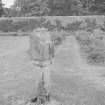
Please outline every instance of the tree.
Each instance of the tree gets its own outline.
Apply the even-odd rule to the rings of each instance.
[[[94,3],[92,7],[91,6],[91,11],[95,14],[105,14],[105,1],[103,0],[94,0]]]
[[[48,6],[48,0],[16,0],[14,6],[17,11],[20,12],[20,16],[35,16],[48,15],[49,11]]]
[[[53,16],[70,16],[74,15],[78,16],[83,15],[89,15],[104,14],[105,8],[105,1],[103,0],[16,0],[14,5],[14,9],[12,10],[16,10],[18,12],[18,16],[44,16],[48,15]]]
[[[105,1],[103,0],[80,0],[81,3],[83,8],[83,14],[90,15],[104,14],[105,14]]]
[[[16,0],[15,3],[14,7],[16,7],[14,8],[20,12],[20,16],[44,16],[49,15],[53,16],[51,15],[55,16],[59,16],[63,15],[61,16],[74,15],[81,15],[82,11],[81,2],[78,0]]]
[[[1,0],[0,1],[0,16],[1,18],[4,14],[5,15],[4,9],[3,8],[3,4]]]
[[[94,1],[96,0],[80,0],[80,1],[82,5],[83,10],[82,13],[84,15],[92,15],[93,13],[91,10],[91,9],[94,4]]]
[[[51,12],[50,10],[50,15],[56,15],[60,16],[63,15],[61,16],[74,15],[80,15],[81,13],[82,7],[81,9],[81,4],[79,3],[82,3],[78,0],[49,0],[49,5]]]

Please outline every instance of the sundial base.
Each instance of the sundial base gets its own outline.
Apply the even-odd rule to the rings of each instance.
[[[41,82],[40,80],[37,88],[37,92],[35,98],[33,98],[32,97],[31,102],[36,104],[37,105],[41,105],[45,104],[45,103],[50,101],[50,90],[48,90],[45,86],[44,74],[42,72],[42,77]]]

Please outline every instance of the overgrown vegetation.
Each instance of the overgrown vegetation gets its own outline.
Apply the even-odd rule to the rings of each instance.
[[[76,33],[76,37],[81,47],[81,49],[83,57],[87,59],[87,63],[97,65],[104,65],[105,63],[105,32],[101,31],[102,30],[96,31],[94,30],[93,32],[81,31],[77,31]]]
[[[64,39],[65,41],[66,36],[73,35],[75,36],[79,43],[81,48],[82,54],[85,59],[87,59],[87,62],[91,64],[97,64],[104,65],[105,63],[105,22],[103,19],[103,24],[98,24],[96,19],[94,18],[87,18],[80,20],[76,20],[72,22],[69,22],[69,20],[65,26],[59,18],[55,18],[52,23],[49,19],[45,18],[31,18],[33,19],[28,18],[21,20],[20,18],[19,20],[14,18],[15,19],[6,19],[0,20],[0,32],[16,32],[16,34],[13,34],[14,36],[19,35],[29,35],[29,33],[33,30],[38,27],[44,27],[51,31],[52,38],[55,42],[55,45],[59,45],[61,44]],[[8,35],[7,33],[6,35]],[[22,34],[23,33],[25,34]]]
[[[92,17],[94,18],[84,18],[81,20],[76,20],[72,22],[71,21],[69,17],[67,18],[69,19],[67,23],[66,24],[65,26],[63,23],[63,22],[67,21],[62,18],[64,17],[60,17],[64,20],[60,20],[60,19],[61,18],[57,17],[55,19],[51,19],[53,18],[51,17],[46,18],[42,17],[40,18],[19,18],[21,19],[17,18],[12,18],[0,19],[0,31],[3,32],[19,32],[17,31],[22,32],[30,32],[36,28],[39,27],[44,27],[51,31],[54,30],[62,31],[60,30],[71,32],[72,30],[72,32],[80,30],[90,31],[91,32],[95,29],[99,29],[103,31],[105,31],[105,20],[103,20],[103,24],[99,25],[101,24],[97,24],[96,18]]]
[[[17,16],[21,17],[26,16],[28,17],[33,16],[72,16],[79,15],[77,16],[90,15],[100,15],[105,14],[105,1],[103,0],[15,0],[15,1],[14,5],[10,6],[12,7],[8,9],[7,8],[3,8],[8,12],[7,16],[17,17]]]

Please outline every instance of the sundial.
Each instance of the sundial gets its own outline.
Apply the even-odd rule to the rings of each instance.
[[[46,103],[48,103],[52,100],[51,97],[51,92],[50,88],[51,90],[50,74],[50,70],[49,66],[52,64],[52,60],[54,57],[54,43],[51,39],[51,36],[49,31],[45,28],[38,28],[32,32],[30,37],[30,41],[31,59],[32,60],[34,61],[34,65],[40,68],[42,77],[40,81],[39,82],[36,95],[35,97],[31,99],[31,102],[36,104],[37,105],[44,105],[42,104],[46,105]]]

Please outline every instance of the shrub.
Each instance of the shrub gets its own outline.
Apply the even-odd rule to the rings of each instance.
[[[60,43],[61,45],[64,40],[65,40],[66,36],[66,33],[63,31],[55,31],[51,32],[51,38],[54,42],[56,47],[57,46],[60,45]]]
[[[81,31],[77,31],[75,35],[77,40],[78,40],[79,44],[80,44],[82,53],[85,58],[86,58],[88,63],[93,64],[101,64],[105,63],[105,41],[104,43],[105,39],[105,33],[104,33],[100,31],[99,30],[97,34],[97,31],[93,31],[91,34],[91,32]]]

